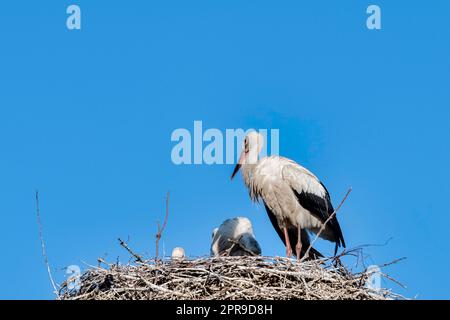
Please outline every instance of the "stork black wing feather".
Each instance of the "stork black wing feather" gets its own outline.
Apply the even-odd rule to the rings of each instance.
[[[322,184],[326,192],[326,197],[321,197],[315,194],[303,191],[299,193],[295,190],[293,190],[301,206],[309,211],[317,218],[322,222],[324,222],[332,215],[334,211],[330,198],[329,194],[324,185]],[[334,237],[334,241],[336,244],[336,250],[337,252],[337,247],[342,245],[345,249],[345,243],[341,229],[338,221],[336,215],[327,223],[327,227],[330,228],[333,233]]]

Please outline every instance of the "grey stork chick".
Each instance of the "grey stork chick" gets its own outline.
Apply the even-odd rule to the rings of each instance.
[[[254,235],[252,225],[249,219],[244,217],[235,217],[237,218],[227,219],[221,224],[219,228],[215,228],[212,235],[211,256],[218,256],[225,255],[234,256],[246,256],[261,255],[261,249]]]
[[[262,135],[253,131],[248,134],[244,140],[242,153],[232,174],[232,179],[241,168],[244,182],[249,191],[250,197],[254,202],[263,202],[271,222],[276,231],[286,247],[286,254],[289,258],[293,253],[291,248],[295,247],[295,254],[298,259],[302,258],[310,245],[309,232],[318,233],[321,227],[334,211],[328,191],[318,178],[308,170],[290,159],[277,156],[271,156],[258,159],[264,143]],[[320,237],[335,243],[335,255],[339,246],[345,247],[343,235],[337,219],[335,215],[326,225]],[[323,256],[316,250],[311,247],[309,258],[315,259]]]

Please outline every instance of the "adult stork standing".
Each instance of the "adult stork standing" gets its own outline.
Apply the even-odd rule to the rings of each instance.
[[[318,233],[321,228],[334,211],[328,191],[318,178],[308,170],[291,160],[283,157],[275,156],[264,157],[258,160],[264,141],[262,135],[252,130],[245,138],[241,155],[231,177],[231,180],[241,168],[244,183],[249,190],[250,198],[256,202],[263,202],[271,222],[286,247],[286,254],[289,258],[293,253],[292,249],[295,245],[295,254],[298,260],[305,255],[310,245],[310,240],[308,232]],[[319,237],[335,243],[335,255],[339,246],[346,247],[338,219],[334,215],[326,224]],[[311,248],[307,258],[318,258],[323,256],[316,250]]]

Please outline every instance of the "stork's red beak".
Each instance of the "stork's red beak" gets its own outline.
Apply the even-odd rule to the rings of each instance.
[[[244,150],[241,154],[237,164],[236,165],[231,176],[231,179],[235,178],[234,177],[241,167],[245,157],[245,153]]]

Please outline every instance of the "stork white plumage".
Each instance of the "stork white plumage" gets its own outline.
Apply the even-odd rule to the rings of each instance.
[[[171,259],[173,260],[177,260],[179,261],[185,259],[185,252],[184,248],[180,247],[176,247],[172,250]]]
[[[328,218],[333,214],[334,210],[327,190],[317,177],[305,168],[293,161],[284,157],[274,156],[265,157],[258,159],[264,143],[263,137],[258,132],[250,132],[245,138],[241,155],[231,177],[232,179],[241,168],[244,183],[248,187],[251,199],[256,202],[263,202],[271,222],[286,247],[286,254],[289,258],[292,254],[292,246],[296,248],[295,254],[298,259],[302,258],[310,245],[309,232],[318,233],[320,229]],[[320,237],[335,243],[335,255],[339,246],[346,247],[339,223],[335,215],[325,226],[324,230],[320,233]],[[311,248],[308,258],[317,258],[323,256],[316,250]]]
[[[261,249],[254,235],[252,225],[249,219],[244,217],[235,217],[237,218],[228,219],[223,222],[220,227],[213,230],[212,236],[211,255],[215,256],[219,256],[227,253],[231,256],[236,256],[261,255]]]

